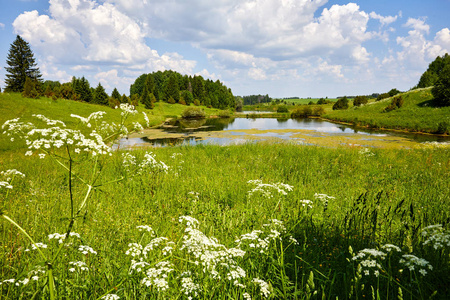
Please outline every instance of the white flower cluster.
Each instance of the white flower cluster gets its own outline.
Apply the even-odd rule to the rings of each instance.
[[[421,233],[422,237],[426,240],[423,243],[423,245],[430,245],[436,250],[441,249],[445,247],[450,247],[450,231],[448,230],[444,230],[444,229],[441,224],[435,224],[437,225],[432,225],[424,228]]]
[[[163,261],[156,264],[154,268],[149,268],[146,272],[146,277],[142,278],[141,284],[148,286],[146,287],[155,286],[159,292],[167,290],[169,286],[167,279],[170,273],[174,271],[173,266],[169,261]]]
[[[25,177],[25,175],[15,169],[11,169],[4,171],[0,172],[0,178],[5,180],[1,181],[0,182],[0,188],[4,187],[2,188],[12,189],[13,187],[10,183],[12,179],[16,176]]]
[[[92,126],[90,122],[93,121],[97,121],[103,118],[103,116],[107,113],[103,111],[99,111],[97,112],[92,113],[86,118],[82,117],[78,115],[72,114],[70,116],[78,119],[89,128]]]
[[[150,235],[154,235],[154,230],[152,229],[153,228],[147,225],[139,225],[136,227],[140,232],[147,231],[145,232],[149,232],[152,234]]]
[[[135,271],[139,273],[141,273],[146,267],[150,265],[150,264],[144,261],[138,261],[132,260],[131,263],[129,274],[131,274]]]
[[[373,156],[376,154],[374,153],[368,148],[365,147],[363,148],[360,150],[359,149],[359,153],[360,155],[368,157]]]
[[[402,259],[399,260],[399,262],[407,267],[410,271],[414,271],[418,266],[419,270],[419,273],[425,276],[427,273],[426,269],[432,270],[433,268],[431,264],[426,260],[421,258],[416,257],[415,255],[409,254],[406,254],[402,255]]]
[[[127,103],[121,103],[119,107],[122,111],[121,115],[124,117],[128,116],[129,115],[134,115],[138,113],[134,106]]]
[[[8,279],[1,281],[0,282],[0,286],[4,284],[11,283],[11,284],[15,284],[15,286],[26,285],[28,284],[30,280],[27,278],[26,278],[22,280],[17,280],[13,278],[9,279]]]
[[[144,116],[144,120],[145,120],[147,128],[148,127],[150,127],[150,122],[148,117],[146,113],[144,112],[142,112]]]
[[[181,292],[192,299],[192,296],[197,297],[199,292],[201,291],[201,287],[200,285],[193,282],[192,278],[188,277],[186,277],[181,279]]]
[[[261,180],[249,180],[248,183],[256,185],[256,187],[248,192],[248,194],[251,198],[254,194],[260,194],[267,198],[272,198],[273,196],[272,191],[275,191],[282,195],[287,195],[287,191],[288,192],[293,190],[293,186],[291,186],[287,184],[282,183],[266,184],[261,181]]]
[[[80,245],[78,248],[78,252],[79,250],[82,254],[86,255],[91,254],[97,255],[97,252],[90,247],[85,245]]]
[[[168,172],[169,168],[164,162],[155,160],[156,155],[151,152],[144,153],[144,158],[138,165],[136,156],[135,156],[130,153],[122,153],[122,165],[130,172],[134,167],[137,174],[141,174],[147,171],[157,171]]]
[[[76,261],[74,262],[69,262],[69,266],[70,265],[74,266],[71,268],[69,268],[69,272],[75,272],[76,270],[83,271],[89,271],[89,269],[85,263],[81,261]]]
[[[386,244],[380,247],[387,252],[385,252],[375,249],[364,249],[358,252],[358,254],[352,257],[352,261],[361,260],[360,265],[365,275],[370,275],[370,271],[373,270],[373,274],[378,277],[379,271],[383,269],[381,261],[385,260],[388,255],[392,255],[396,254],[400,255],[402,251],[398,246],[390,244]],[[416,267],[419,267],[419,273],[424,276],[427,274],[426,267],[431,271],[433,267],[425,259],[419,258],[411,254],[402,254],[398,262],[406,266],[410,271],[414,271]]]
[[[263,280],[262,280],[258,278],[255,278],[251,281],[254,283],[259,285],[260,289],[260,295],[266,297],[266,298],[269,297],[270,293],[271,293],[271,289],[268,283]]]
[[[117,300],[121,298],[118,295],[114,294],[108,294],[104,296],[99,299],[108,300]]]
[[[66,238],[67,235],[65,233],[63,234],[58,233],[48,234],[48,239],[50,240],[54,239],[59,241],[57,242],[61,243],[59,244],[63,243]],[[81,238],[79,234],[75,232],[70,232],[69,237],[77,237],[78,239],[82,239]]]
[[[312,210],[313,206],[313,201],[309,200],[304,199],[306,200],[301,200],[299,201],[303,208],[304,207],[311,208]]]
[[[235,242],[239,248],[244,247],[257,250],[260,253],[266,253],[269,249],[271,242],[277,240],[282,240],[282,235],[286,234],[286,229],[282,222],[273,218],[268,224],[264,224],[263,227],[266,230],[254,230],[250,233],[243,234],[239,238],[235,240]],[[297,240],[291,236],[289,236],[288,239],[291,243],[298,244]]]

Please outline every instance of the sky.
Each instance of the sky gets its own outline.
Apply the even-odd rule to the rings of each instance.
[[[72,76],[85,76],[93,87],[101,83],[109,93],[116,87],[120,93],[128,95],[130,86],[139,75],[160,70],[173,70],[182,74],[195,75],[223,82],[236,95],[268,94],[272,98],[295,97],[333,97],[347,95],[359,95],[386,92],[393,88],[408,90],[418,83],[421,74],[436,57],[450,52],[450,0],[369,0],[351,1],[304,0],[50,0],[0,0],[0,87],[4,88],[6,60],[12,42],[18,34],[29,43],[45,80],[70,81]]]

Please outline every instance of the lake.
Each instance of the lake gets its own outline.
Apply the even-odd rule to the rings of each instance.
[[[278,142],[288,142],[298,144],[314,144],[326,146],[344,145],[370,147],[410,148],[425,142],[449,143],[450,138],[441,136],[384,131],[356,128],[351,126],[333,123],[317,119],[286,119],[264,118],[234,118],[224,119],[212,118],[199,120],[173,120],[155,129],[147,129],[140,133],[131,135],[121,140],[116,144],[115,148],[124,148],[148,146],[158,147],[164,146],[210,144],[229,145],[263,141]]]

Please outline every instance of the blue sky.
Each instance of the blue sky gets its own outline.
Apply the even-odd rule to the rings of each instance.
[[[237,95],[268,94],[272,97],[330,97],[385,92],[393,88],[406,90],[414,86],[431,61],[439,55],[450,52],[450,0],[375,0],[351,1],[301,0],[82,0],[0,0],[0,87],[4,88],[6,59],[10,45],[18,34],[29,42],[45,79],[67,82],[73,76],[85,76],[94,87],[100,82],[110,93],[115,86],[122,93],[128,94],[130,85],[140,74],[171,69],[183,74],[198,75],[224,82]]]

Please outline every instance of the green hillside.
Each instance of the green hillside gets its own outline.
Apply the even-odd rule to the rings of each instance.
[[[371,102],[364,106],[360,107],[352,107],[347,110],[339,110],[331,111],[324,115],[324,118],[336,121],[352,123],[356,125],[374,128],[387,129],[404,130],[431,133],[450,133],[450,107],[435,107],[432,101],[433,97],[431,93],[431,88],[413,90],[390,98],[375,102]],[[386,107],[390,106],[392,99],[401,96],[404,102],[401,107],[385,113]]]

